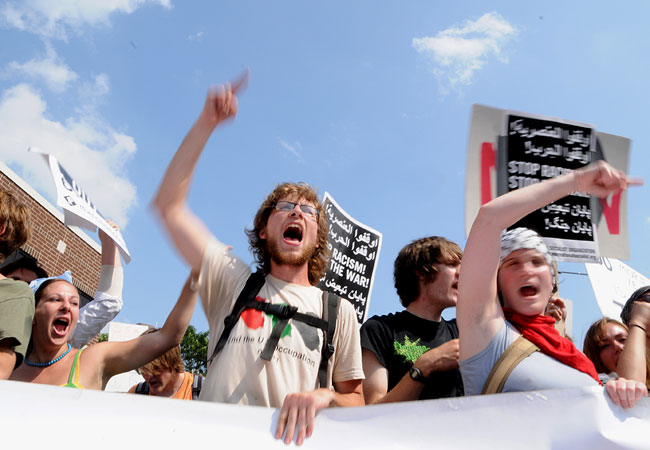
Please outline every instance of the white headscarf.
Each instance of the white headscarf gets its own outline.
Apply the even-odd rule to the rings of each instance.
[[[503,263],[504,259],[513,252],[520,249],[533,249],[543,254],[546,261],[549,266],[552,266],[553,259],[547,247],[538,233],[527,228],[520,227],[508,231],[504,231],[501,238],[501,253],[499,266]]]

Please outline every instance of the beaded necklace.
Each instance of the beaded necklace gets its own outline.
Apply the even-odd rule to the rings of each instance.
[[[38,363],[32,362],[27,359],[27,357],[24,358],[24,362],[29,366],[36,367],[47,367],[57,362],[70,352],[71,348],[71,344],[68,343],[68,347],[66,351],[58,357],[50,361],[43,363]]]

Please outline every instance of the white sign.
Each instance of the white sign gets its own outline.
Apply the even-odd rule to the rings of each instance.
[[[76,226],[88,229],[92,231],[96,231],[98,227],[108,235],[116,244],[123,258],[127,264],[130,262],[131,258],[122,235],[119,230],[116,230],[108,224],[102,215],[95,206],[88,195],[57,161],[55,157],[36,148],[30,147],[29,151],[42,154],[49,166],[57,191],[57,205],[64,209],[64,223],[68,226]]]
[[[600,263],[595,263],[585,264],[590,281],[594,292],[599,309],[604,316],[620,320],[620,314],[623,307],[633,292],[640,287],[650,285],[650,279],[639,273],[623,263],[615,259],[601,258]]]
[[[505,110],[474,104],[473,108],[468,140],[467,157],[465,209],[465,229],[467,236],[481,205],[497,197],[498,173],[497,175],[498,159],[497,149],[500,137],[503,133],[503,119]],[[593,204],[599,205],[591,219],[596,227],[597,242],[600,255],[620,259],[629,259],[629,245],[627,219],[627,191],[623,191]],[[597,131],[596,150],[609,164],[627,174],[630,148],[630,139]],[[562,246],[556,246],[556,251],[562,254]]]
[[[634,408],[625,410],[612,404],[601,387],[513,393],[398,403],[349,408],[331,408],[323,410],[317,415],[313,435],[302,444],[305,449],[471,449],[527,450],[548,449],[647,449],[650,426],[650,398],[640,398]],[[93,426],[75,426],[74,436],[64,441],[67,450],[82,449],[187,448],[286,449],[287,445],[273,437],[279,411],[275,409],[163,398],[153,396],[129,395],[0,380],[4,429],[12,431],[3,436],[3,448],[36,448],[43,445],[36,437],[57,437],[65,424],[88,424],[91,417]]]

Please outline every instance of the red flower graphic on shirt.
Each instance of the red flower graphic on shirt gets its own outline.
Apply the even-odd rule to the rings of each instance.
[[[264,316],[262,311],[250,308],[242,311],[241,317],[244,322],[249,329],[256,329],[261,328],[264,324]],[[261,302],[266,300],[258,295],[255,300]]]
[[[251,308],[248,308],[242,312],[241,317],[244,322],[248,328],[254,330],[263,327],[264,323],[264,315],[266,314],[272,318],[272,326],[273,328],[279,319],[273,315],[264,313],[262,311]],[[291,336],[291,325],[287,324],[280,337]],[[260,296],[256,296],[255,300],[259,302],[265,302],[266,300]]]

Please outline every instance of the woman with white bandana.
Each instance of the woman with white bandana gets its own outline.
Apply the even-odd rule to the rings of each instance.
[[[601,197],[639,183],[600,160],[580,170],[505,194],[482,206],[472,226],[465,249],[461,266],[457,310],[457,318],[460,336],[460,364],[466,395],[475,395],[482,392],[494,367],[499,359],[513,343],[536,344],[530,348],[536,350],[516,365],[499,388],[487,392],[506,392],[589,386],[598,386],[600,382],[592,362],[567,339],[560,336],[554,328],[554,319],[542,314],[554,290],[551,255],[539,235],[529,229],[519,228],[502,233],[509,227],[528,214],[573,192],[582,192]],[[626,408],[632,406],[648,389],[641,383],[620,378],[607,383],[606,389],[614,403]]]

